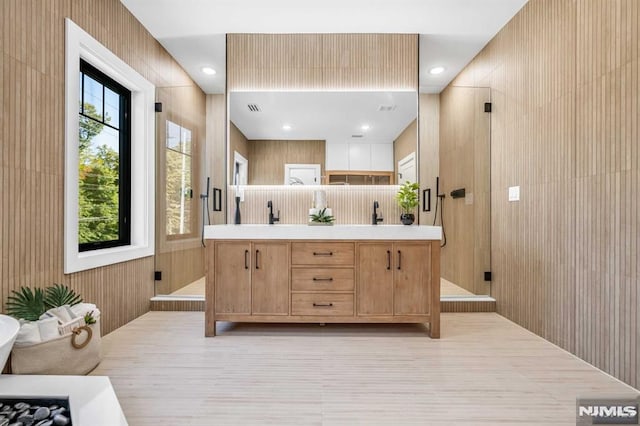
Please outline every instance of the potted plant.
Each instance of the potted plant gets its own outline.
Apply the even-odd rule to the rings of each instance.
[[[11,367],[13,374],[37,374],[72,375],[86,374],[95,368],[101,360],[101,340],[99,318],[100,312],[93,304],[83,303],[81,297],[68,287],[60,284],[55,284],[44,289],[22,287],[7,298],[7,313],[21,321],[21,327],[12,350]]]
[[[409,225],[413,224],[415,220],[414,209],[418,206],[419,202],[418,193],[419,187],[418,183],[412,183],[408,181],[401,185],[395,197],[398,204],[401,208],[403,212],[401,215],[402,224]]]
[[[327,207],[319,210],[315,213],[309,215],[310,219],[309,225],[332,225],[335,220],[334,216],[333,216],[327,212]]]

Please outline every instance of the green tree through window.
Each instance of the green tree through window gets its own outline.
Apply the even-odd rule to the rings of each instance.
[[[193,195],[192,188],[192,140],[191,131],[168,120],[166,126],[167,137],[166,143],[166,231],[168,236],[186,235],[192,232],[191,216]]]
[[[129,173],[127,161],[128,156],[127,93],[119,93],[123,88],[84,62],[81,71],[81,91],[79,125],[79,197],[78,238],[81,251],[129,244],[130,239],[128,218],[129,214]]]

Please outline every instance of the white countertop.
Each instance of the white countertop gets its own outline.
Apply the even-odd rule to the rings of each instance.
[[[36,375],[0,375],[0,396],[11,397],[69,397],[72,425],[77,426],[124,426],[128,425],[108,377],[100,376],[58,376]]]
[[[244,225],[215,225],[205,226],[204,235],[206,239],[239,239],[243,240],[264,239],[309,240],[440,240],[442,236],[441,227],[437,226],[397,225],[345,225],[323,226],[295,225],[257,225],[248,224]]]

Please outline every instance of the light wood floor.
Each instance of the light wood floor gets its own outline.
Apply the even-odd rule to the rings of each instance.
[[[203,276],[201,279],[197,280],[174,292],[170,295],[178,295],[182,296],[187,295],[191,296],[196,295],[204,296],[205,292],[205,279]],[[473,296],[474,294],[443,278],[441,280],[441,296]]]
[[[272,325],[220,323],[216,338],[203,338],[204,314],[199,312],[150,312],[104,337],[104,360],[92,374],[110,377],[130,425],[355,425],[575,425],[575,397],[580,396],[607,396],[636,395],[634,390],[494,313],[442,314],[442,339],[431,340],[422,325]]]

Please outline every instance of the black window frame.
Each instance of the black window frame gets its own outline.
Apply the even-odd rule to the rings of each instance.
[[[115,128],[104,122],[105,104],[104,87],[108,88],[119,95],[120,100],[118,129],[119,135],[119,170],[118,174],[119,202],[119,210],[118,227],[119,235],[117,240],[99,241],[84,243],[78,243],[79,251],[83,252],[130,245],[131,241],[131,91],[83,59],[80,59],[81,93],[81,109],[78,115],[90,120],[97,121],[106,126]],[[81,74],[86,75],[103,85],[102,108],[103,120],[99,121],[95,118],[84,114],[84,79]]]

